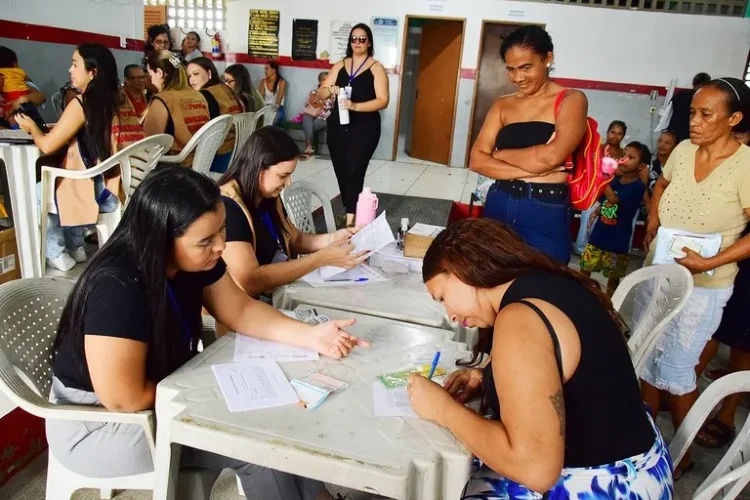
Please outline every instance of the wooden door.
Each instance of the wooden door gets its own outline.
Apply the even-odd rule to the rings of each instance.
[[[426,20],[422,30],[420,46],[420,57],[417,81],[417,95],[414,107],[414,114],[411,141],[410,156],[437,163],[449,165],[452,131],[456,106],[456,95],[461,53],[463,23],[458,21]]]

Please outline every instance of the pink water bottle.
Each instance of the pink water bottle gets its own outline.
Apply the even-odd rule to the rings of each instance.
[[[356,217],[355,221],[357,226],[364,226],[375,220],[377,212],[378,200],[376,196],[369,187],[365,187],[359,196],[356,211]]]
[[[613,158],[609,157],[604,157],[601,161],[601,165],[603,173],[609,176],[614,174],[616,170],[618,165],[618,161]]]

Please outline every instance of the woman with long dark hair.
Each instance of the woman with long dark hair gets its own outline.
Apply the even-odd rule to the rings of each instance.
[[[176,54],[163,50],[151,54],[148,59],[148,72],[152,83],[160,92],[151,100],[144,123],[144,131],[146,136],[166,133],[174,137],[174,142],[169,154],[176,155],[180,153],[190,140],[211,118],[206,100],[201,94],[190,87],[186,71],[179,58]],[[192,154],[185,159],[183,165],[188,166],[192,164]]]
[[[144,56],[142,59],[142,66],[144,71],[148,71],[148,59],[153,53],[164,50],[170,52],[174,50],[175,42],[171,35],[170,27],[166,24],[157,24],[149,27],[147,31],[147,37],[144,44]],[[149,99],[160,90],[149,81],[147,84],[147,96]]]
[[[448,428],[481,462],[466,487],[464,498],[481,499],[540,498],[543,492],[551,498],[581,498],[601,496],[609,498],[671,498],[673,488],[669,452],[643,404],[624,334],[624,324],[596,283],[527,245],[506,225],[487,218],[460,221],[438,235],[425,256],[422,276],[432,297],[444,305],[451,319],[481,330],[469,369],[451,373],[443,387],[421,376],[410,377],[408,390],[415,413]],[[479,394],[486,400],[490,419],[462,405]],[[489,353],[489,363],[479,363]]]
[[[53,403],[103,406],[112,411],[133,412],[154,408],[157,384],[196,354],[201,335],[201,307],[235,331],[261,338],[309,348],[336,359],[345,356],[358,344],[366,344],[342,330],[354,321],[335,321],[313,327],[287,317],[269,306],[250,298],[234,284],[221,257],[225,245],[224,234],[225,213],[218,186],[209,178],[190,169],[170,165],[151,172],[136,191],[122,219],[110,239],[88,265],[74,287],[63,311],[53,349],[53,387],[49,398]],[[89,477],[112,477],[153,472],[152,458],[142,428],[130,425],[47,420],[47,434],[51,452],[67,469]],[[321,483],[186,447],[182,455],[182,467],[231,468],[237,472],[248,498],[275,499],[331,499]]]
[[[35,144],[43,153],[50,154],[68,148],[64,155],[49,158],[50,165],[73,170],[84,170],[92,167],[121,149],[145,137],[131,102],[120,92],[116,62],[110,50],[98,43],[83,43],[74,51],[69,72],[71,84],[82,94],[71,100],[56,125],[48,134],[43,133],[31,119],[24,115],[15,115],[20,127],[32,134]],[[83,240],[85,226],[96,224],[100,212],[107,213],[115,211],[124,197],[121,191],[119,169],[115,169],[102,176],[92,180],[60,179],[54,191],[58,214],[50,214],[48,219],[46,260],[49,266],[66,271],[87,260]]]
[[[350,227],[355,224],[354,219],[358,197],[362,190],[369,162],[378,145],[381,131],[381,120],[379,111],[386,108],[389,102],[388,78],[384,66],[374,58],[374,43],[371,28],[362,22],[351,29],[347,46],[346,57],[334,65],[326,78],[319,88],[318,95],[321,99],[338,98],[340,88],[347,89],[348,98],[340,104],[349,110],[350,124],[341,126],[338,106],[334,106],[328,118],[328,132],[327,139],[333,165],[346,213],[345,226]]]
[[[496,180],[488,192],[483,215],[509,224],[525,242],[561,263],[568,264],[572,247],[570,228],[571,217],[567,174],[562,166],[580,142],[586,129],[587,99],[581,91],[564,89],[550,79],[550,71],[554,62],[553,43],[548,33],[540,27],[528,25],[517,29],[503,41],[499,54],[505,63],[509,79],[519,91],[499,98],[490,109],[471,152],[469,168],[477,173]]]
[[[219,74],[213,62],[205,57],[199,57],[192,60],[187,67],[188,79],[192,88],[200,92],[207,102],[209,113],[211,119],[227,114],[231,115],[243,113],[245,109],[239,97],[219,79]],[[223,143],[218,150],[210,168],[211,172],[224,173],[227,169],[235,144],[235,129],[231,127]]]
[[[224,79],[224,83],[238,95],[244,106],[247,112],[256,112],[261,109],[264,105],[263,99],[253,85],[249,72],[245,66],[241,64],[235,64],[225,68]]]
[[[285,117],[285,108],[286,80],[282,78],[279,72],[279,65],[277,61],[273,60],[266,63],[264,67],[265,76],[261,81],[258,89],[263,98],[265,105],[275,104],[279,106],[274,123],[264,123],[264,125],[275,125],[282,122]]]
[[[323,266],[329,265],[350,269],[364,261],[364,254],[353,253],[354,248],[348,240],[357,230],[345,229],[329,234],[308,234],[300,232],[289,220],[279,197],[281,191],[291,183],[291,177],[298,163],[300,152],[294,140],[279,127],[264,127],[254,132],[241,149],[220,182],[227,214],[227,247],[223,255],[229,270],[235,281],[252,297],[292,282]]]

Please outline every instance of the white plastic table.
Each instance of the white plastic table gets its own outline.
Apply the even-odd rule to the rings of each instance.
[[[41,252],[39,214],[36,197],[36,161],[40,155],[39,149],[34,145],[25,145],[0,143],[0,158],[5,164],[8,177],[11,204],[19,256],[21,273],[23,278],[42,277]]]
[[[341,286],[314,288],[301,280],[277,289],[273,295],[273,306],[279,309],[292,310],[302,304],[317,306],[387,318],[414,324],[455,331],[455,340],[465,342],[471,346],[476,336],[476,329],[466,328],[459,324],[450,322],[443,306],[435,302],[429,294],[419,273],[411,273],[410,275],[393,277],[391,281],[382,283],[354,284]]]
[[[464,345],[450,340],[451,332],[321,308],[320,312],[335,320],[354,316],[359,320],[349,331],[372,341],[372,348],[356,348],[349,357],[340,361],[321,357],[318,362],[280,363],[288,378],[299,377],[318,370],[349,383],[350,387],[328,398],[316,409],[308,410],[295,405],[230,414],[210,366],[232,361],[235,334],[227,334],[158,385],[156,398],[157,432],[154,500],[173,500],[181,446],[190,446],[259,465],[393,498],[429,500],[459,498],[470,472],[472,456],[448,431],[430,422],[416,418],[374,417],[372,405],[372,381],[376,375],[405,368],[431,358],[437,349],[442,349],[441,366],[452,367],[455,361],[469,356]]]

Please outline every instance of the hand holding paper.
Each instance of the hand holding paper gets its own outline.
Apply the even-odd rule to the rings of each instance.
[[[350,241],[355,247],[355,252],[366,252],[366,255],[376,252],[395,240],[394,236],[387,221],[385,211],[371,223],[361,229],[352,237]],[[325,266],[320,269],[321,276],[326,280],[344,271],[344,268],[332,266]]]

